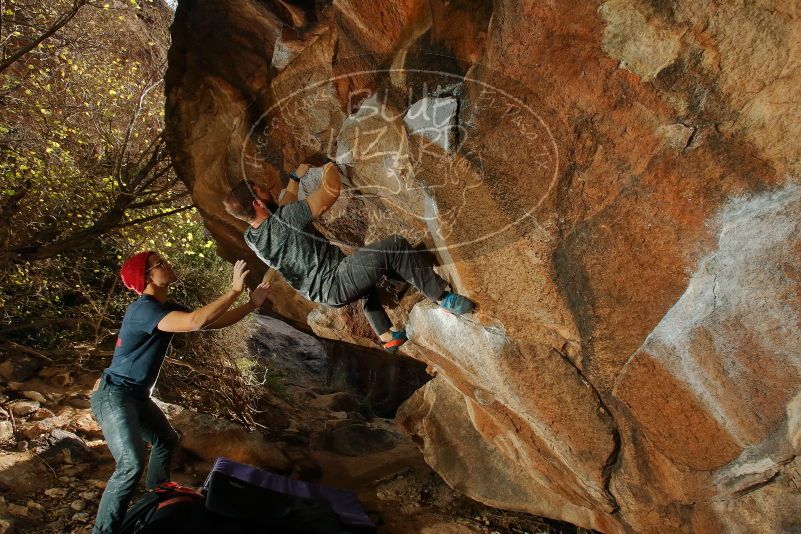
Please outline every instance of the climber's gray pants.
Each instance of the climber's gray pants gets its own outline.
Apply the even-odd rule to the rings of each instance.
[[[373,330],[379,335],[389,330],[392,324],[379,300],[379,293],[376,286],[382,274],[391,277],[393,274],[399,276],[415,287],[431,300],[439,299],[449,284],[434,272],[433,265],[425,256],[414,249],[402,236],[394,235],[386,239],[364,246],[340,262],[337,268],[328,296],[326,304],[333,306],[341,306],[365,298],[363,305],[365,315]]]

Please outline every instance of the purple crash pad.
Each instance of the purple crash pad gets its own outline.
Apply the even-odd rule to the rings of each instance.
[[[375,528],[375,524],[367,515],[353,492],[319,485],[296,480],[245,464],[239,463],[220,456],[216,460],[211,472],[204,483],[202,489],[207,491],[212,472],[219,472],[255,486],[290,495],[300,497],[326,500],[330,505],[333,511],[344,524],[355,527]]]

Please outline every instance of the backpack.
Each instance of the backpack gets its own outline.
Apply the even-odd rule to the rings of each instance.
[[[267,532],[274,532],[278,534],[345,534],[350,531],[345,529],[326,500],[291,495],[252,484],[220,472],[213,472],[209,478],[208,490],[206,498],[206,508],[215,514],[252,525],[259,525]]]
[[[187,487],[171,482],[167,482],[160,485],[143,496],[137,502],[127,513],[120,530],[120,534],[153,534],[162,532],[179,533],[184,531],[202,534],[210,534],[215,531],[210,529],[211,525],[203,518],[206,514],[203,495]]]
[[[142,496],[128,512],[118,534],[264,534],[271,532],[262,526],[249,524],[213,513],[205,508],[205,496],[192,489],[173,482],[166,482]]]
[[[203,487],[206,497],[206,508],[217,517],[225,517],[243,524],[261,526],[263,532],[286,534],[340,534],[375,533],[375,524],[367,515],[353,492],[323,486],[292,479],[252,466],[221,457],[217,459]]]

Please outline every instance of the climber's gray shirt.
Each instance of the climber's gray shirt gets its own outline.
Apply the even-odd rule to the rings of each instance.
[[[304,199],[278,208],[270,217],[256,228],[249,227],[244,234],[245,241],[258,257],[270,267],[280,272],[289,284],[311,301],[325,303],[338,264],[345,256],[339,249],[314,231],[310,225],[312,218],[311,210]]]

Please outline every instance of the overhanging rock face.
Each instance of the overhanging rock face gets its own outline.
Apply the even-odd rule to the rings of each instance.
[[[224,257],[249,256],[241,237],[244,226],[224,213],[220,202],[232,184],[246,177],[265,185],[277,199],[288,172],[307,158],[335,157],[345,171],[342,196],[315,228],[346,251],[396,233],[434,254],[452,285],[478,302],[479,312],[459,320],[407,291],[391,309],[392,318],[408,325],[412,341],[404,352],[429,364],[437,377],[411,398],[397,416],[444,479],[464,493],[495,506],[554,517],[606,532],[783,532],[801,528],[798,451],[801,444],[801,269],[801,185],[801,130],[801,24],[798,10],[780,1],[725,6],[685,1],[534,2],[413,0],[367,4],[345,0],[326,3],[242,0],[179,2],[166,84],[168,132],[178,171],[189,186]],[[371,347],[376,343],[357,306],[335,310],[307,303],[275,275],[274,311],[325,336]]]

